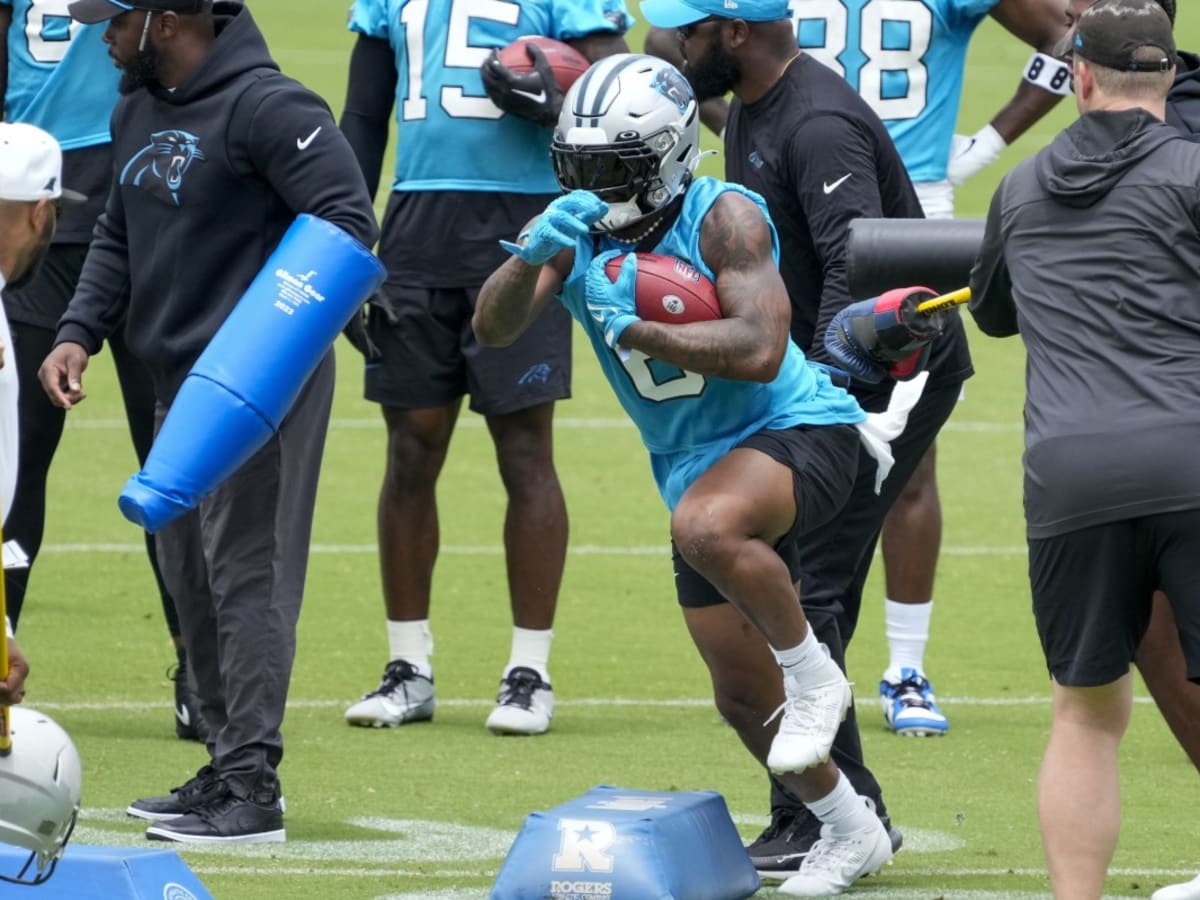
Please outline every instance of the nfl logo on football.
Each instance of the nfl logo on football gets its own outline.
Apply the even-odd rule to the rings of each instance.
[[[669,313],[673,315],[680,315],[684,313],[685,307],[683,300],[676,295],[669,294],[662,297],[662,302],[663,308]]]
[[[675,259],[673,265],[674,272],[679,276],[684,279],[698,284],[702,275],[695,267],[683,260],[679,259]]]

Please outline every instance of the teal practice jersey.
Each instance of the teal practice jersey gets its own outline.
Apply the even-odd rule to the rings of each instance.
[[[12,22],[8,32],[8,80],[4,103],[5,120],[32,124],[52,133],[65,151],[110,143],[110,115],[118,97],[117,88],[120,74],[109,57],[102,36],[105,25],[85,26],[71,20],[67,11],[69,0],[0,0],[0,4],[12,8]]]
[[[821,425],[862,422],[866,417],[854,398],[831,382],[824,370],[807,362],[801,350],[789,339],[787,352],[777,377],[770,384],[705,376],[677,368],[636,351],[612,350],[604,341],[603,330],[586,310],[585,274],[594,254],[594,240],[587,236],[577,243],[575,264],[559,298],[586,332],[605,374],[622,405],[636,425],[650,454],[653,473],[666,506],[673,508],[691,483],[745,438],[763,429],[781,430],[802,424]],[[752,198],[767,216],[766,204],[757,194],[738,186],[702,176],[688,188],[681,213],[653,251],[683,259],[711,280],[715,276],[700,254],[701,223],[721,192],[733,190]],[[599,252],[629,248],[607,238],[600,240]],[[774,252],[778,262],[778,244],[772,224]]]
[[[394,50],[397,75],[396,115],[398,134],[395,191],[489,191],[538,194],[559,193],[548,153],[552,130],[503,112],[487,98],[479,70],[493,49],[503,48],[521,36],[541,35],[565,42],[598,32],[622,35],[633,22],[622,0],[355,0],[349,26],[352,32],[388,41]]]
[[[956,127],[968,46],[975,29],[999,0],[791,0],[799,47],[844,76],[884,121],[914,183],[945,180],[952,138]]]

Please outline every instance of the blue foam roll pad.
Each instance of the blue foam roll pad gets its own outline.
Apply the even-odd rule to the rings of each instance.
[[[79,845],[71,843],[67,848],[54,873],[47,882],[30,891],[0,883],[0,896],[28,896],[37,900],[166,900],[214,900],[211,894],[175,851],[162,849],[150,850]],[[0,844],[0,874],[14,877],[29,856],[28,851]]]
[[[173,402],[142,470],[128,480],[118,500],[122,515],[151,533],[193,508],[264,446],[281,424],[309,376],[355,312],[381,284],[387,272],[372,252],[339,227],[307,213],[298,217],[190,371]]]
[[[530,813],[505,860],[490,895],[492,900],[741,900],[754,894],[761,885],[721,795],[713,791],[657,792],[597,786],[583,795],[547,811]]]

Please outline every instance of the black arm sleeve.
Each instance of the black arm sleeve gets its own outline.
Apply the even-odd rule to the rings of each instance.
[[[994,194],[988,211],[983,242],[971,274],[970,285],[972,293],[968,308],[982,332],[994,337],[1004,337],[1019,334],[1015,303],[1012,296],[1012,280],[1005,260],[1002,221],[1003,194],[1007,180],[1005,179]]]
[[[809,227],[814,249],[822,267],[822,288],[813,340],[810,347],[802,348],[809,359],[832,364],[824,346],[824,335],[834,315],[851,302],[846,273],[846,248],[850,221],[857,218],[882,218],[882,206],[872,144],[868,135],[854,122],[836,114],[810,118],[791,138],[788,153],[789,174]]]
[[[58,323],[55,344],[70,342],[81,344],[91,356],[98,353],[103,343],[123,322],[130,302],[130,268],[125,214],[120,183],[113,177],[104,211],[97,220],[86,258],[70,304]],[[110,121],[110,130],[115,134],[118,128],[117,122],[124,105],[119,102]]]
[[[398,78],[395,66],[395,55],[391,46],[386,40],[360,35],[352,53],[346,101],[340,124],[341,129],[350,145],[366,180],[370,196],[374,197],[378,190]]]

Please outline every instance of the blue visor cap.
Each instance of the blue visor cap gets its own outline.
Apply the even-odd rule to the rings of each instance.
[[[766,22],[790,18],[789,0],[641,0],[641,12],[653,26],[664,28],[676,28],[692,24],[713,16],[728,19],[741,19],[751,22]]]

